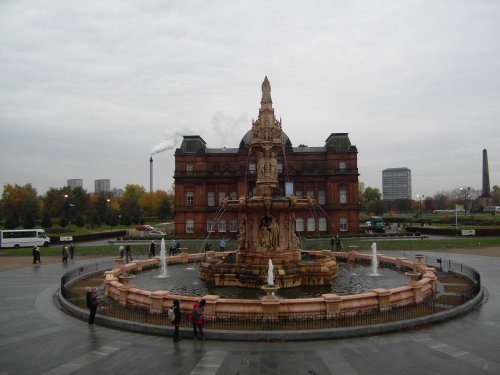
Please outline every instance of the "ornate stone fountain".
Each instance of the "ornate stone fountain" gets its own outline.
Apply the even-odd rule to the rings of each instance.
[[[278,155],[284,151],[281,121],[276,120],[272,104],[270,83],[266,76],[262,86],[262,99],[258,119],[252,122],[252,137],[248,147],[250,153],[256,155],[256,169],[257,181],[251,198],[243,196],[236,200],[225,199],[222,203],[226,211],[237,211],[239,224],[238,247],[236,251],[222,255],[209,252],[207,258],[201,263],[200,278],[205,281],[217,285],[259,288],[266,284],[267,274],[267,266],[270,259],[275,266],[275,284],[281,288],[286,288],[304,285],[320,285],[331,284],[337,275],[338,266],[335,259],[329,252],[316,256],[312,261],[301,262],[300,243],[295,232],[295,210],[311,206],[315,203],[311,198],[299,200],[296,196],[284,197],[279,187],[278,172]]]

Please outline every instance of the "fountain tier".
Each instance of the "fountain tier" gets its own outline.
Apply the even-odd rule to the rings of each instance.
[[[200,278],[205,281],[217,285],[259,288],[266,284],[268,263],[270,259],[274,266],[274,283],[281,288],[286,288],[304,285],[320,285],[331,284],[337,275],[336,259],[326,252],[315,256],[311,261],[305,262],[301,261],[300,244],[295,231],[295,210],[314,206],[315,202],[312,198],[300,199],[294,196],[284,197],[280,195],[278,176],[278,155],[284,151],[281,122],[275,119],[270,92],[270,84],[266,76],[262,88],[262,99],[258,119],[252,123],[252,136],[249,146],[249,155],[253,152],[256,158],[256,185],[253,191],[253,197],[242,197],[237,200],[225,199],[222,203],[224,211],[238,212],[239,233],[237,250],[233,253],[217,254],[209,251],[200,268]]]

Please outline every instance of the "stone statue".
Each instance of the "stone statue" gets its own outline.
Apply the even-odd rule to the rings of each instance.
[[[275,218],[273,217],[271,222],[269,226],[270,230],[270,247],[276,251],[279,245],[279,235],[280,229],[278,223],[277,223]]]
[[[269,159],[269,165],[270,177],[275,178],[277,178],[277,158],[275,152],[271,152],[271,156]]]
[[[258,171],[257,175],[258,179],[261,179],[265,177],[265,163],[266,161],[263,153],[259,151],[257,163],[258,167],[257,169]]]
[[[244,221],[242,221],[239,227],[238,244],[238,248],[241,249],[245,249],[246,247],[246,222]]]
[[[262,95],[261,104],[264,103],[271,103],[272,105],[271,92],[271,88],[270,83],[267,77],[268,76],[266,76],[262,84]]]
[[[261,227],[259,235],[260,237],[260,244],[261,248],[268,250],[270,246],[270,233],[268,227],[264,225],[264,226]]]

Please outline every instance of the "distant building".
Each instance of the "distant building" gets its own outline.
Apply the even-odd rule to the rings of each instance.
[[[110,180],[108,179],[98,179],[100,180],[95,180],[95,193],[109,193],[110,191]]]
[[[235,201],[241,197],[252,197],[256,188],[259,172],[258,156],[251,147],[253,134],[257,122],[270,122],[281,128],[281,122],[275,119],[270,97],[266,98],[264,92],[258,119],[252,123],[252,128],[242,137],[238,147],[209,148],[200,135],[185,135],[182,144],[175,152],[175,207],[174,216],[176,237],[205,236],[210,233],[219,236],[236,238],[242,215],[237,212],[226,212],[223,207],[225,197]],[[295,213],[295,229],[300,235],[307,236],[342,234],[355,234],[359,232],[359,213],[357,149],[351,142],[347,133],[333,133],[328,136],[323,145],[315,147],[302,146],[294,147],[288,136],[282,132],[283,150],[276,155],[276,165],[277,183],[273,196],[295,195],[299,199],[313,197],[318,205],[313,209],[297,209]],[[304,131],[314,131],[311,126]],[[263,172],[271,166],[263,166]]]
[[[83,188],[83,179],[68,179],[67,182],[67,186],[73,189],[76,188]]]
[[[411,171],[410,169],[406,168],[389,168],[382,171],[382,192],[384,201],[385,200],[412,199]]]

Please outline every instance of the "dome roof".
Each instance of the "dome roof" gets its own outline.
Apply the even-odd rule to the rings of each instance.
[[[250,143],[251,139],[252,130],[249,130],[243,137],[241,141],[240,140],[240,145],[247,145]],[[290,141],[288,136],[283,132],[282,131],[282,136],[283,144],[287,145],[285,144],[289,141],[291,145],[291,141]]]

